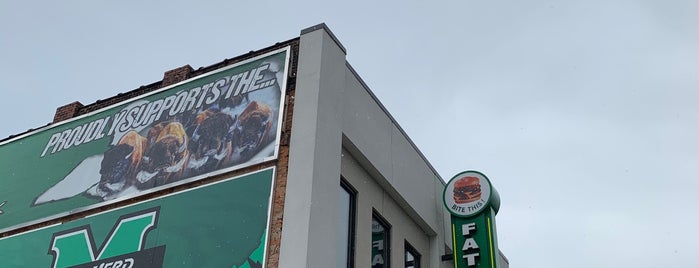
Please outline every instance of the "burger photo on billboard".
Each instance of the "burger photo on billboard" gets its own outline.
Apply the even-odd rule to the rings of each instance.
[[[481,197],[481,187],[479,178],[475,177],[464,177],[454,182],[454,200],[456,204],[463,204],[473,202],[479,200]]]

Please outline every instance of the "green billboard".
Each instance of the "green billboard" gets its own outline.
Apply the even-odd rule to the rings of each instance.
[[[103,205],[270,160],[277,158],[288,67],[290,48],[286,47],[233,64],[79,117],[34,131],[0,143],[0,233],[10,230]]]
[[[274,168],[264,170],[128,206],[69,222],[0,239],[0,261],[3,267],[95,267],[104,268],[157,267],[208,267],[247,268],[264,267],[266,242]]]

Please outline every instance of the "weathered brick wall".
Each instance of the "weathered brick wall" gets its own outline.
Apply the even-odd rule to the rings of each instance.
[[[83,106],[80,102],[76,101],[76,102],[71,103],[57,108],[54,116],[53,123],[54,123],[69,119],[77,115],[79,111],[79,109],[83,107]]]
[[[168,71],[164,73],[164,77],[162,81],[162,87],[165,87],[185,80],[189,78],[193,70],[191,66],[190,65],[186,65],[181,67]]]
[[[281,238],[286,187],[288,171],[290,138],[291,134],[291,123],[293,115],[294,95],[296,91],[290,91],[286,98],[285,112],[283,121],[284,123],[280,141],[279,156],[276,168],[276,174],[272,204],[272,208],[270,222],[268,246],[267,251],[267,267],[278,267],[280,244],[281,246]]]

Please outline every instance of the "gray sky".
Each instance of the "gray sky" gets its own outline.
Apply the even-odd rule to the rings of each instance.
[[[0,102],[1,138],[50,123],[57,107],[77,100],[86,104],[163,79],[163,72],[187,64],[197,68],[298,36],[300,30],[324,21],[349,51],[346,57],[446,181],[460,171],[474,169],[487,174],[502,196],[502,208],[497,218],[500,246],[514,267],[696,267],[695,253],[699,251],[699,220],[693,210],[699,202],[699,138],[699,90],[699,2],[695,1],[421,1],[353,1],[340,3],[295,1],[282,4],[265,1],[210,1],[194,4],[182,1],[0,1]]]

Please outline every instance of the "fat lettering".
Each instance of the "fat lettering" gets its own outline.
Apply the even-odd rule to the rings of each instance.
[[[383,240],[377,240],[372,242],[372,247],[376,249],[376,253],[372,258],[372,267],[376,265],[381,265],[385,263],[383,256],[384,245]]]
[[[477,249],[479,248],[476,242],[473,238],[467,238],[465,242],[464,241],[464,245],[462,248],[463,251],[466,251],[470,249]]]
[[[479,256],[479,247],[472,235],[477,232],[477,227],[475,223],[471,222],[472,223],[468,223],[461,225],[462,233],[465,238],[464,243],[462,247],[463,257],[469,267],[475,267],[477,264],[477,259]]]
[[[474,267],[478,264],[476,263],[478,256],[479,258],[479,253],[471,253],[473,254],[468,254],[463,256],[463,257],[466,261],[468,266],[470,267]]]

